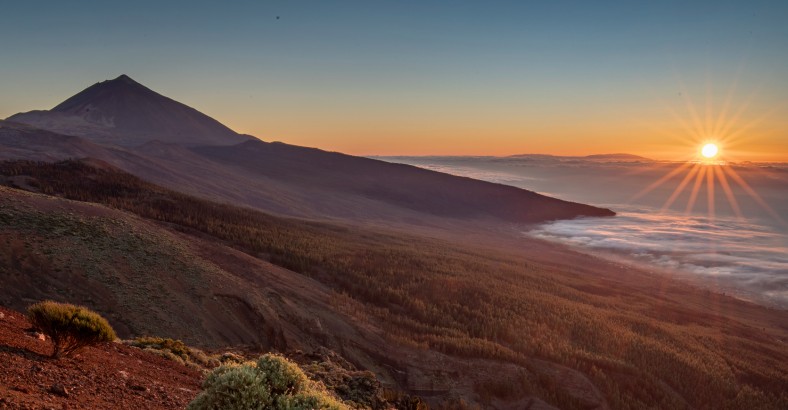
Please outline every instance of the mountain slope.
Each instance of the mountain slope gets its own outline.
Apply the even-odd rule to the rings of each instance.
[[[418,225],[446,224],[447,219],[528,223],[581,216],[614,216],[610,210],[554,199],[521,189],[364,158],[279,143],[266,143],[234,132],[217,121],[189,107],[154,92],[123,74],[115,79],[94,84],[48,111],[39,111],[17,114],[0,123],[0,158],[48,160],[89,157],[99,159],[160,185],[212,199],[242,204],[268,211],[295,216]],[[35,128],[46,130],[36,134]],[[60,139],[54,133],[64,134]]]
[[[25,169],[32,183],[27,186],[73,197],[88,196],[123,208],[130,207],[143,214],[178,221],[207,222],[200,227],[172,223],[158,224],[103,206],[72,201],[0,187],[0,273],[6,278],[0,292],[0,304],[20,310],[33,301],[52,299],[88,305],[106,317],[121,337],[164,335],[205,347],[245,346],[260,352],[271,349],[312,351],[322,347],[333,349],[361,367],[375,371],[387,387],[431,394],[434,404],[458,396],[472,397],[476,380],[501,375],[516,379],[529,371],[519,365],[481,358],[459,359],[434,351],[419,350],[390,340],[375,321],[368,319],[361,304],[321,283],[224,245],[228,234],[241,225],[252,229],[245,239],[272,240],[284,248],[267,248],[267,254],[250,246],[247,252],[269,258],[280,264],[305,267],[300,261],[316,262],[290,251],[291,246],[305,251],[319,249],[321,243],[355,247],[347,240],[369,242],[369,236],[390,240],[371,231],[354,240],[356,234],[346,228],[272,218],[249,210],[226,208],[163,190],[105,165],[69,163],[54,166],[15,163],[3,172]],[[476,368],[476,377],[435,384],[444,372],[470,365]],[[554,363],[543,363],[544,371],[559,371],[589,387],[586,377]],[[542,403],[528,391],[523,391],[504,399]],[[194,216],[213,215],[215,219]],[[601,401],[597,393],[591,400]],[[179,220],[177,215],[192,215]],[[42,173],[28,171],[38,168]]]
[[[79,158],[90,157],[99,158],[107,156],[106,149],[92,142],[81,137],[64,135],[36,128],[26,124],[0,120],[0,160],[13,159],[25,159],[41,161],[55,161],[70,158]]]
[[[96,158],[161,186],[210,199],[244,205],[275,213],[300,217],[341,219],[349,221],[395,223],[405,226],[444,225],[458,222],[505,222],[526,223],[581,216],[604,216],[615,215],[609,210],[555,199],[517,188],[382,161],[278,143],[251,141],[231,146],[213,146],[191,147],[154,141],[135,147],[100,145],[84,138],[63,135],[8,121],[0,121],[0,159],[20,159],[51,161],[73,158]]]
[[[788,333],[784,312],[768,309],[687,285],[652,272],[643,272],[557,248],[547,264],[522,255],[528,248],[544,254],[541,241],[520,239],[515,243],[432,239],[385,230],[276,217],[248,209],[212,203],[161,188],[102,164],[71,161],[57,164],[1,163],[8,182],[51,194],[105,205],[95,205],[0,188],[0,232],[8,235],[0,249],[0,269],[9,269],[0,304],[19,305],[50,294],[94,307],[111,320],[139,330],[154,325],[179,338],[215,343],[227,338],[255,337],[261,345],[288,348],[329,347],[363,368],[374,371],[384,382],[424,397],[431,403],[461,397],[494,409],[526,408],[538,398],[560,408],[784,408],[788,400]],[[77,276],[102,279],[100,291],[91,291]],[[82,249],[96,249],[87,256]]]
[[[321,201],[334,195],[344,195],[394,205],[402,208],[443,217],[473,219],[496,219],[508,222],[525,223],[582,216],[611,216],[616,214],[610,210],[556,199],[518,188],[450,175],[415,167],[281,143],[268,143],[260,141],[249,141],[238,145],[222,147],[195,147],[191,149],[208,159],[261,176],[285,182],[291,186],[297,186],[313,195],[315,201]]]
[[[61,103],[49,111],[34,111],[13,115],[7,120],[28,124],[44,129],[64,134],[82,136],[100,143],[124,146],[135,146],[154,140],[187,145],[230,145],[251,139],[251,137],[240,135],[213,119],[192,108],[157,93],[138,83],[124,74],[114,79],[97,83]]]

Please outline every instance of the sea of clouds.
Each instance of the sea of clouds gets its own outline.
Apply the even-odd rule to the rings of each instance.
[[[788,309],[788,244],[785,235],[771,227],[743,219],[727,217],[687,216],[683,214],[659,212],[652,209],[623,208],[615,218],[582,218],[546,223],[528,231],[530,235],[621,256],[629,257],[642,266],[654,268],[678,274],[716,290],[734,293],[744,298]]]
[[[736,165],[737,171],[761,197],[757,201],[740,187],[732,187],[741,213],[737,215],[721,187],[717,187],[710,202],[707,189],[701,189],[693,207],[688,212],[689,188],[677,198],[670,208],[664,206],[681,179],[681,174],[644,194],[637,196],[677,166],[647,161],[606,161],[561,157],[527,156],[501,158],[489,157],[390,157],[381,159],[414,165],[438,171],[521,187],[564,199],[608,207],[616,211],[618,216],[611,218],[583,218],[550,222],[524,230],[525,234],[548,240],[561,242],[602,255],[626,260],[645,268],[670,272],[715,290],[732,293],[743,298],[788,310],[788,225],[773,216],[788,215],[788,167],[781,164],[764,166],[757,164]]]

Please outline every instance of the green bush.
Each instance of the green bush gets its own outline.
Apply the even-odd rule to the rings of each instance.
[[[51,357],[56,358],[63,356],[67,356],[83,347],[111,341],[116,338],[115,332],[106,320],[98,314],[85,307],[51,301],[44,301],[31,305],[28,309],[28,317],[33,326],[49,337],[55,346]]]
[[[203,384],[204,391],[197,396],[188,406],[188,410],[217,410],[221,409],[234,410],[268,409],[287,410],[313,410],[317,409],[334,410],[344,410],[350,408],[331,396],[322,384],[310,380],[296,364],[281,356],[267,353],[255,362],[219,366],[208,376]]]

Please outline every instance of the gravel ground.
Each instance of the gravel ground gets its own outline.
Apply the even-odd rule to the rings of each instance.
[[[0,409],[167,409],[184,408],[199,392],[202,376],[200,372],[138,349],[115,343],[83,349],[71,357],[54,360],[47,357],[53,349],[50,340],[42,340],[29,331],[31,326],[22,313],[0,308]]]

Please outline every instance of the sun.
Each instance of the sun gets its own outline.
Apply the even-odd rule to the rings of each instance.
[[[701,151],[702,156],[708,159],[714,158],[718,154],[719,150],[718,146],[716,144],[712,143],[707,143],[709,144],[705,144],[702,148]]]

